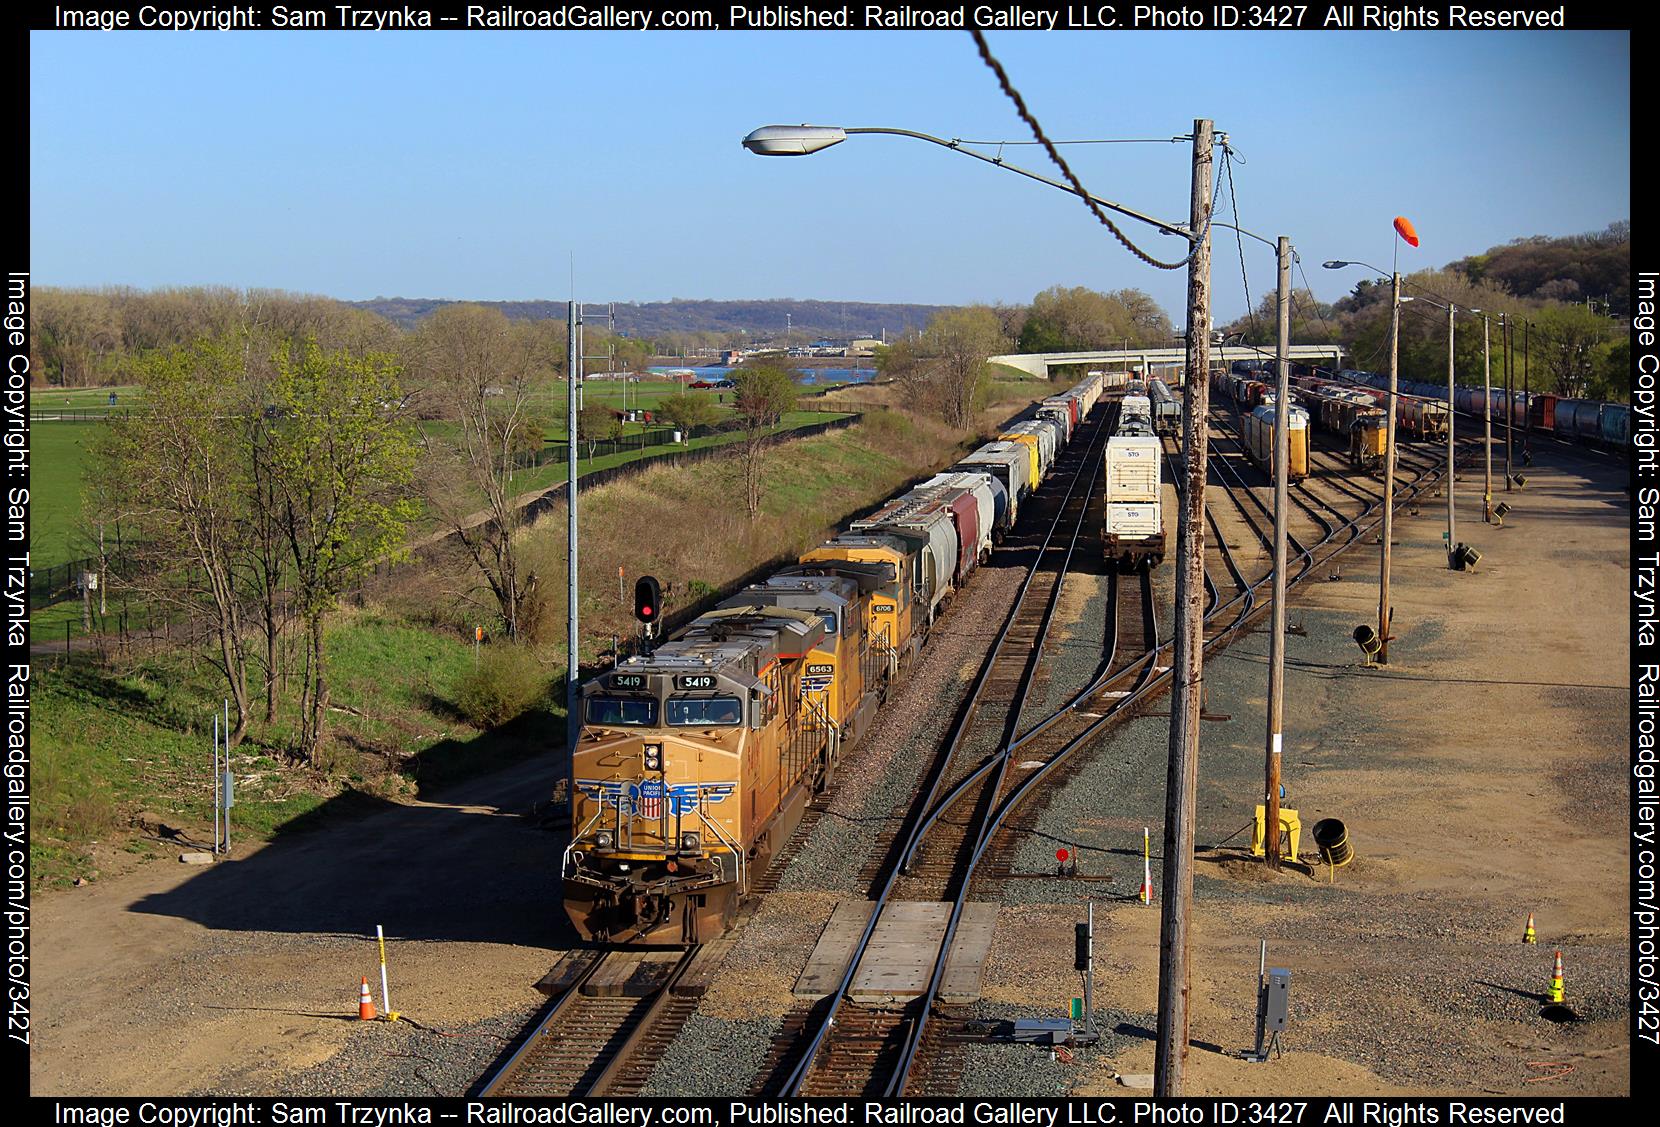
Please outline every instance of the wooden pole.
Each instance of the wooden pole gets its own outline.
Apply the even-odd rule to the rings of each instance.
[[[1155,1096],[1182,1095],[1189,1036],[1190,984],[1188,926],[1192,896],[1193,826],[1201,710],[1204,612],[1204,503],[1207,463],[1208,372],[1210,333],[1210,244],[1212,121],[1199,119],[1194,122],[1190,229],[1196,239],[1188,266],[1187,383],[1183,419],[1186,488],[1183,493],[1177,542],[1174,658],[1163,864],[1164,900],[1161,921],[1158,1028],[1154,1080]]]

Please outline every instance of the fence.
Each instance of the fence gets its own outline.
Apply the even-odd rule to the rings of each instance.
[[[32,402],[30,406],[30,422],[56,421],[71,422],[95,422],[114,417],[127,417],[130,412],[126,409],[115,409],[102,407],[92,408],[53,408],[49,404]]]

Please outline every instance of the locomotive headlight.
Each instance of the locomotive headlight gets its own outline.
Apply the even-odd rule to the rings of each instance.
[[[661,771],[663,766],[662,759],[662,744],[644,744],[643,749],[644,768],[649,771]]]
[[[694,853],[700,850],[700,833],[695,831],[687,831],[680,834],[680,851],[687,853]]]
[[[612,834],[608,831],[600,831],[595,836],[594,841],[597,849],[608,849],[611,847],[613,840]]]

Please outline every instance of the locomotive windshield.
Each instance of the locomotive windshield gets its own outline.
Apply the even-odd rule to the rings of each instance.
[[[742,703],[734,697],[693,698],[685,697],[670,697],[667,702],[667,723],[672,726],[692,726],[699,727],[736,726],[742,723]]]
[[[588,699],[586,713],[588,723],[603,726],[655,726],[657,719],[657,699],[648,697],[623,697],[595,696]]]

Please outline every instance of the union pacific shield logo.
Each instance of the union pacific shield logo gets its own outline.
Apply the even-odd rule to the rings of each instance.
[[[665,790],[661,780],[650,779],[630,786],[629,793],[635,815],[649,819],[659,819],[662,815]]]

